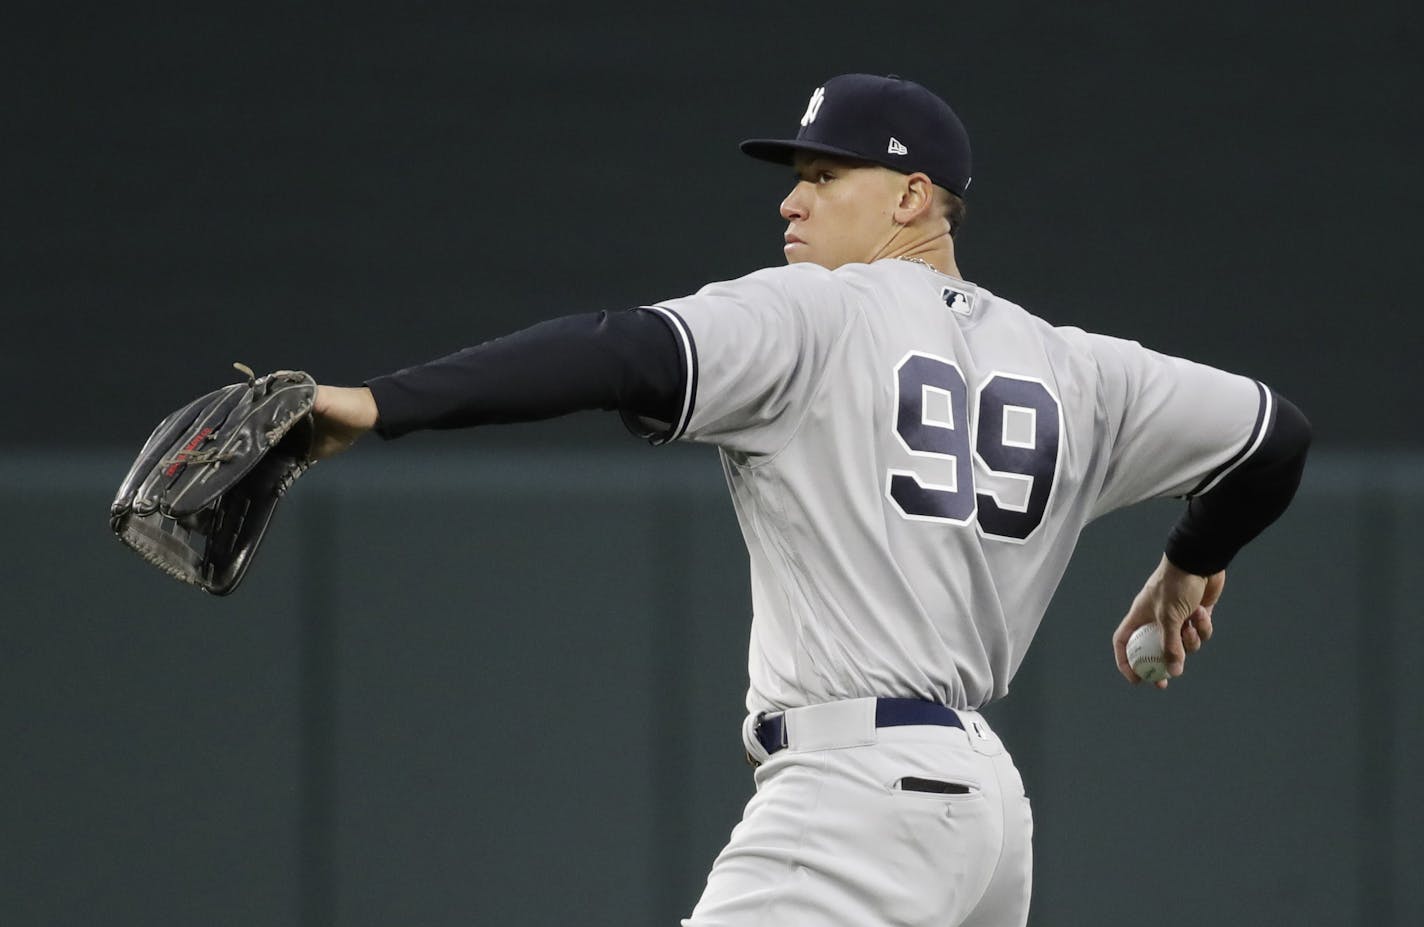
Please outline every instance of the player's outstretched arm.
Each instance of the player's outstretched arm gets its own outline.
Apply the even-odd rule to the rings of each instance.
[[[443,429],[539,420],[588,409],[616,410],[658,422],[674,422],[684,402],[686,377],[683,355],[667,322],[656,311],[638,309],[560,317],[426,363],[371,379],[362,388],[319,385],[314,407],[317,430],[312,458],[321,460],[343,452],[370,430],[389,440],[420,429]]]

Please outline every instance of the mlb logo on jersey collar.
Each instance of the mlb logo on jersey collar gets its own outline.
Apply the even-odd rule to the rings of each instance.
[[[946,286],[941,289],[941,298],[952,311],[962,315],[969,315],[972,311],[973,299],[970,293]]]

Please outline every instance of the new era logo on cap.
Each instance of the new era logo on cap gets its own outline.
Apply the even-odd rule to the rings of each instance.
[[[750,156],[783,164],[793,164],[797,153],[838,157],[879,164],[905,174],[924,172],[934,183],[962,196],[968,186],[971,168],[970,144],[962,123],[945,102],[923,86],[901,78],[859,74],[843,74],[830,79],[811,93],[794,139],[749,139],[740,146]]]

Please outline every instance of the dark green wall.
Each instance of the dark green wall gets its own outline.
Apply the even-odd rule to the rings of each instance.
[[[944,3],[897,9],[830,1],[802,4],[347,4],[327,12],[304,6],[88,6],[9,11],[0,35],[4,120],[0,295],[8,327],[0,348],[0,377],[26,385],[64,370],[121,402],[101,416],[56,415],[47,402],[8,409],[4,445],[130,444],[178,396],[222,383],[230,362],[309,369],[328,382],[366,378],[557,314],[642,304],[781,261],[778,205],[790,177],[738,154],[738,139],[793,131],[812,88],[846,69],[899,73],[922,81],[952,101],[971,131],[977,164],[960,264],[970,278],[1054,320],[1125,336],[1267,380],[1309,412],[1325,444],[1420,448],[1424,439],[1396,410],[1424,387],[1416,357],[1424,336],[1412,272],[1424,237],[1419,4],[1372,0],[1351,5],[1207,0],[1186,5],[1040,2]],[[583,444],[600,434],[578,426],[541,439]]]
[[[672,924],[694,903],[707,869],[752,789],[739,747],[748,622],[745,558],[714,454],[690,448],[605,455],[427,454],[377,446],[320,466],[297,485],[253,574],[233,598],[214,600],[164,578],[108,536],[103,511],[126,462],[116,455],[15,456],[0,466],[0,498],[12,531],[0,659],[0,917],[7,926],[116,925]],[[1424,546],[1413,527],[1424,514],[1424,459],[1318,457],[1294,508],[1232,566],[1214,641],[1167,693],[1128,687],[1115,672],[1108,637],[1151,566],[1176,506],[1167,502],[1117,514],[1091,527],[1009,697],[990,713],[1021,765],[1037,813],[1035,924],[1118,923],[1150,909],[1161,926],[1262,923],[1414,925],[1424,918],[1423,861],[1424,710],[1410,680],[1424,650],[1413,580]]]

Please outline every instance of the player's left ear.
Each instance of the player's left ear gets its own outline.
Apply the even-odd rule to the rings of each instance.
[[[902,177],[899,193],[899,200],[893,215],[896,224],[905,225],[912,224],[930,211],[934,201],[933,185],[927,175],[917,172]]]

